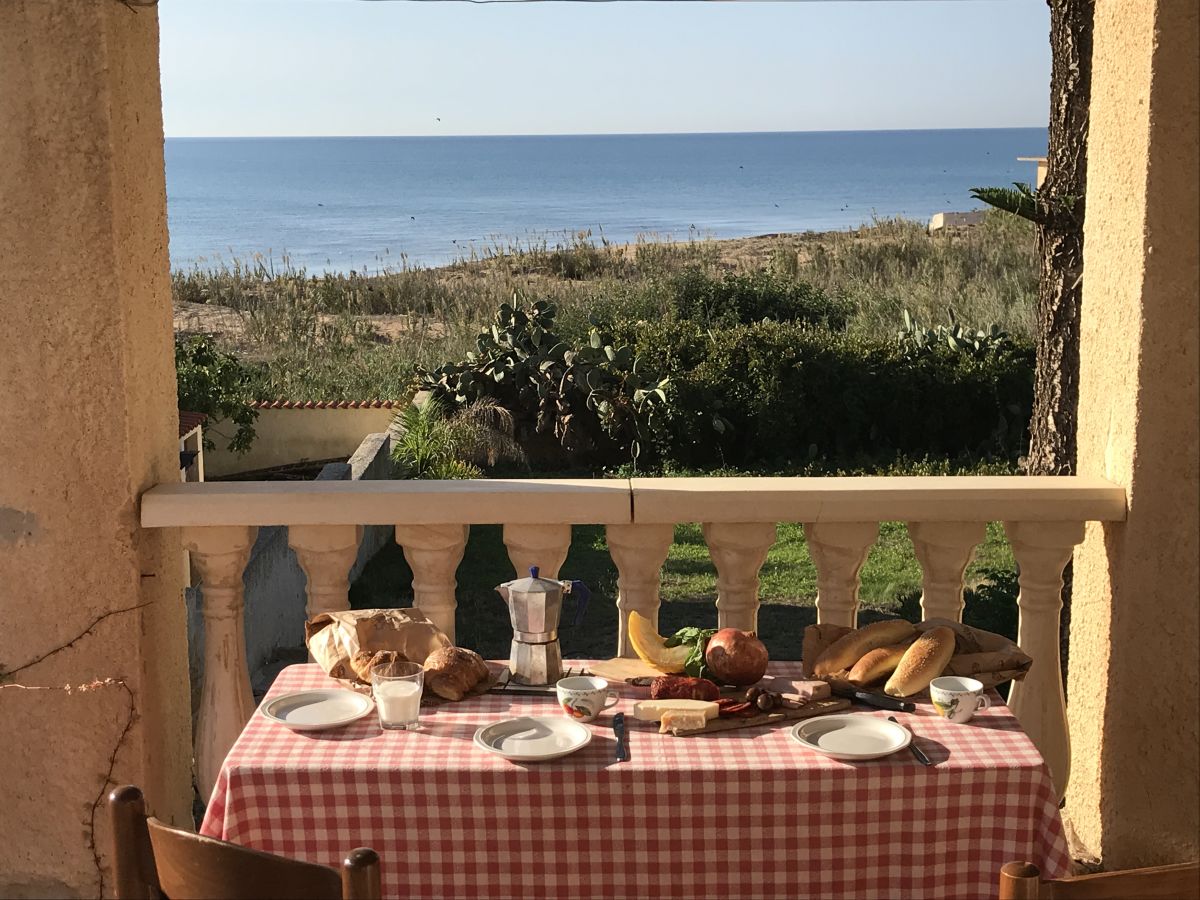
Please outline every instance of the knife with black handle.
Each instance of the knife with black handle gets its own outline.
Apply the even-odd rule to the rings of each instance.
[[[619,762],[630,761],[630,755],[628,737],[624,713],[616,713],[613,717],[612,727],[617,740],[616,753],[616,760]]]
[[[833,686],[831,690],[832,694],[881,709],[899,712],[915,712],[916,707],[914,703],[871,691],[859,690],[849,687],[841,687]]]

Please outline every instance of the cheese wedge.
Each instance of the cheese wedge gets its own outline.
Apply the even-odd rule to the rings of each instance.
[[[707,721],[718,717],[718,707],[715,702],[699,700],[677,699],[665,699],[663,700],[646,700],[634,704],[633,713],[636,719],[646,721],[661,722],[664,712],[683,712],[702,713]]]
[[[709,718],[703,710],[667,710],[662,713],[659,732],[664,733],[670,732],[677,735],[682,731],[693,731],[703,729],[707,724]]]

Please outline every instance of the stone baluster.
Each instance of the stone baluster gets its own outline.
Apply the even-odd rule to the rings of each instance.
[[[319,613],[349,610],[349,572],[356,561],[363,527],[350,525],[294,525],[289,527],[288,539],[307,578],[306,597],[306,617],[311,618]]]
[[[1055,787],[1060,797],[1065,793],[1070,773],[1070,745],[1060,664],[1060,613],[1062,605],[1063,571],[1076,545],[1083,541],[1085,530],[1083,522],[1026,522],[1004,524],[1019,570],[1019,588],[1018,605],[1020,613],[1017,643],[1033,662],[1024,680],[1013,682],[1007,703],[1047,763]]]
[[[464,554],[470,526],[458,524],[437,525],[396,525],[395,540],[402,546],[405,557],[413,573],[414,606],[445,632],[452,642],[455,638],[456,582],[455,574]]]
[[[636,657],[627,637],[629,611],[635,610],[658,628],[659,597],[662,568],[674,538],[674,526],[670,524],[615,524],[606,526],[606,536],[610,554],[618,570],[618,656]]]
[[[829,623],[854,628],[856,624],[859,601],[859,573],[878,535],[878,523],[850,522],[806,523],[805,532],[809,552],[816,568],[817,578],[817,623]]]
[[[986,537],[986,524],[981,522],[910,522],[907,526],[916,556],[921,565],[923,574],[923,588],[921,600],[922,619],[943,618],[961,622],[964,605],[963,579],[966,568],[974,557],[975,549]]]
[[[717,573],[717,594],[718,628],[730,627],[756,632],[759,603],[759,571],[777,538],[776,524],[770,523],[703,523],[702,531]]]
[[[293,525],[288,528],[288,540],[306,577],[306,620],[321,613],[349,610],[349,571],[356,562],[363,527],[350,525]]]
[[[539,567],[541,577],[555,579],[559,578],[559,571],[568,553],[571,541],[571,526],[567,524],[545,525],[527,525],[505,524],[503,528],[503,540],[518,578],[528,577],[531,566]]]
[[[197,781],[203,798],[207,800],[215,785],[221,764],[255,709],[247,665],[244,628],[244,597],[243,574],[258,529],[248,526],[212,526],[182,528],[182,542],[200,579],[204,628],[204,652],[203,675],[194,746]]]

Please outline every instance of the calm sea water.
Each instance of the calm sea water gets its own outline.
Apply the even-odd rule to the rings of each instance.
[[[1044,153],[1046,129],[522,137],[174,138],[165,142],[171,257],[176,268],[263,253],[314,269],[348,270],[409,263],[440,264],[496,241],[549,239],[551,244],[585,228],[622,243],[641,234],[686,238],[690,233],[721,238],[779,232],[852,228],[879,216],[905,216],[925,220],[935,211],[975,209],[968,188],[1034,180],[1033,164],[1016,162],[1016,157]]]

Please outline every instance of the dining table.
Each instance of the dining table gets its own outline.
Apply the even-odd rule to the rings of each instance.
[[[619,703],[589,726],[593,740],[569,756],[532,763],[513,762],[482,749],[472,740],[478,728],[511,716],[563,716],[553,692],[540,696],[487,693],[422,709],[419,730],[382,730],[374,713],[335,730],[295,731],[260,714],[253,715],[223,763],[201,826],[203,834],[268,852],[336,867],[351,848],[369,845],[381,855],[384,896],[410,898],[489,897],[822,898],[968,898],[997,896],[999,868],[1008,861],[1029,860],[1049,879],[1069,874],[1070,860],[1055,792],[1045,762],[999,694],[966,725],[941,719],[926,699],[910,714],[854,705],[854,715],[896,717],[933,765],[923,766],[907,749],[873,761],[844,762],[811,751],[792,738],[790,724],[684,736],[658,733],[657,723],[634,720],[632,704],[649,696],[646,688],[619,683]],[[263,701],[301,690],[346,686],[310,663],[284,668]],[[611,715],[627,713],[630,759],[618,762]],[[776,679],[801,679],[800,663],[772,662],[769,673]],[[590,665],[586,660],[565,663],[578,671]]]

